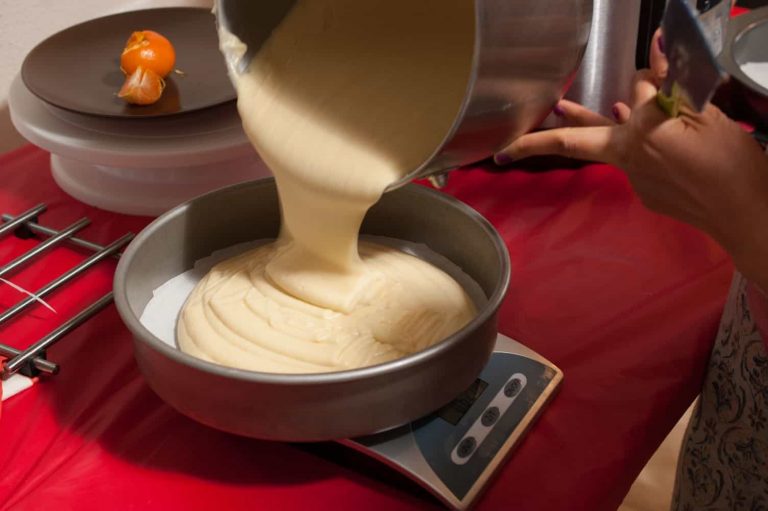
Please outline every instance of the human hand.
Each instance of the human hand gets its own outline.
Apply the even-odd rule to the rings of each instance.
[[[534,133],[522,137],[495,156],[499,165],[534,155],[554,154],[579,159],[610,163],[624,170],[637,194],[650,209],[690,224],[708,233],[731,254],[742,272],[754,274],[757,266],[768,266],[768,230],[759,226],[768,224],[768,159],[761,148],[751,137],[713,105],[708,105],[701,114],[683,108],[681,116],[673,119],[666,116],[656,103],[658,88],[666,75],[668,65],[659,45],[657,33],[651,52],[651,69],[638,72],[633,90],[632,107],[618,103],[614,110],[615,122],[571,102],[563,101],[557,106],[572,127]],[[768,275],[757,278],[768,287]],[[759,264],[755,254],[762,254]]]

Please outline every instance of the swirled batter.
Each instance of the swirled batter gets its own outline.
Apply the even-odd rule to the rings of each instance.
[[[215,266],[194,291],[187,303],[178,327],[180,345],[184,351],[200,358],[225,365],[258,371],[290,373],[324,372],[363,367],[392,360],[425,348],[455,332],[473,318],[474,308],[461,286],[447,274],[426,262],[392,248],[361,242],[359,254],[364,265],[378,277],[377,284],[368,290],[351,313],[336,312],[310,304],[287,293],[272,283],[266,274],[267,264],[285,247],[275,243],[260,247]]]
[[[279,241],[214,268],[189,299],[178,324],[178,343],[184,351],[222,364],[269,372],[317,372],[361,367],[393,359],[423,349],[461,328],[476,312],[462,288],[450,276],[424,262],[390,248],[358,244],[358,235],[364,215],[388,187],[424,163],[445,138],[460,110],[469,79],[474,47],[474,1],[464,0],[299,0],[256,55],[245,74],[235,76],[239,110],[247,135],[276,177],[282,209],[283,223]]]

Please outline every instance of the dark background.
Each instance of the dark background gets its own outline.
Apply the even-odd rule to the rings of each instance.
[[[768,0],[738,0],[737,5],[742,7],[749,8],[756,8],[766,6],[768,6]]]

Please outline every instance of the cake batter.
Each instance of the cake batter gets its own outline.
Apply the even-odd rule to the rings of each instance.
[[[448,274],[392,248],[363,245],[358,250],[358,235],[364,215],[388,187],[425,163],[445,138],[458,114],[467,89],[474,49],[474,2],[466,0],[300,0],[256,55],[246,72],[234,77],[238,95],[238,107],[247,135],[276,177],[284,221],[278,242],[217,266],[197,288],[182,313],[178,327],[178,343],[184,351],[222,364],[269,372],[319,372],[361,367],[390,360],[421,350],[463,327],[476,313],[464,290]]]

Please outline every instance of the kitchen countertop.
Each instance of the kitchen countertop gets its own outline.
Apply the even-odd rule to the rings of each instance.
[[[504,468],[477,508],[481,510],[615,510],[647,460],[698,393],[732,273],[730,260],[713,242],[691,228],[649,212],[641,204],[621,172],[606,165],[593,165],[577,170],[499,172],[491,167],[454,172],[446,191],[482,212],[498,229],[509,247],[513,266],[511,287],[500,314],[500,331],[528,345],[558,365],[566,373],[563,388]],[[55,506],[59,509],[264,509],[393,510],[440,509],[433,500],[385,469],[334,444],[303,446],[257,441],[219,433],[183,417],[159,400],[143,381],[133,360],[130,336],[112,306],[50,350],[50,358],[63,366],[60,374],[5,402],[0,427],[0,508],[18,510]],[[0,157],[0,212],[18,213],[41,201],[50,205],[41,222],[59,228],[86,214],[94,221],[81,237],[105,244],[129,230],[138,232],[150,219],[123,216],[90,208],[66,196],[51,179],[47,152],[28,146]],[[21,347],[109,289],[114,264],[108,263],[50,299],[58,314],[41,309],[2,328],[2,342]],[[34,265],[11,277],[16,283],[33,289],[87,255],[65,247],[51,252],[44,265]],[[13,237],[0,241],[0,262],[8,261],[35,243]],[[14,290],[0,287],[0,309],[21,299]]]

